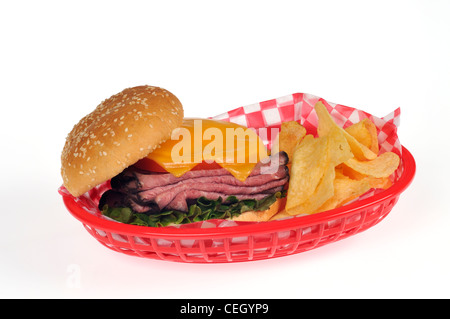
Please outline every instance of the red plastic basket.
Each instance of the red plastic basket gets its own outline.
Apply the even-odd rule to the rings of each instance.
[[[250,261],[285,256],[310,250],[349,237],[365,230],[375,225],[385,218],[397,202],[401,193],[408,187],[414,177],[416,168],[414,158],[408,150],[402,147],[402,160],[403,172],[397,181],[388,189],[368,198],[360,200],[339,208],[317,214],[267,222],[244,224],[238,226],[217,228],[194,228],[190,229],[166,228],[155,228],[140,226],[128,225],[104,219],[86,211],[75,198],[66,192],[61,192],[65,205],[72,215],[81,222],[89,233],[105,246],[120,253],[142,257],[169,261],[203,263],[217,263]]]
[[[382,118],[378,118],[361,110],[328,102],[316,96],[304,93],[294,94],[238,108],[217,116],[214,119],[238,123],[254,129],[265,128],[279,128],[282,122],[295,120],[303,124],[309,133],[314,133],[317,126],[317,117],[314,110],[314,104],[319,100],[323,102],[336,122],[344,128],[365,118],[371,119],[377,127],[380,152],[395,151],[402,159],[400,166],[394,174],[394,183],[389,189],[382,191],[370,191],[352,203],[336,209],[312,215],[260,223],[248,222],[207,221],[183,225],[178,228],[174,227],[155,228],[123,224],[108,219],[101,215],[97,207],[98,201],[102,193],[110,187],[108,182],[98,186],[82,196],[75,198],[62,186],[59,191],[67,208],[74,217],[81,221],[87,231],[101,243],[110,249],[129,255],[170,261],[204,263],[213,262],[218,263],[248,261],[285,256],[313,249],[345,238],[370,228],[382,220],[392,209],[398,200],[400,195],[410,184],[415,174],[415,161],[409,151],[402,146],[396,133],[400,114],[400,108]],[[270,149],[274,136],[269,134],[262,138]]]

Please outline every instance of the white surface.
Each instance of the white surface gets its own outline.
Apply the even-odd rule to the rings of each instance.
[[[3,213],[1,226],[0,298],[107,298],[114,297],[175,298],[413,298],[450,297],[449,141],[450,95],[450,1],[378,1],[370,4],[360,1],[230,1],[219,3],[208,1],[80,1],[71,3],[56,1],[0,2],[1,48],[0,52],[1,124],[1,205]],[[416,158],[418,171],[415,180],[388,217],[375,227],[345,240],[302,254],[258,262],[214,265],[195,265],[148,260],[116,253],[97,243],[65,209],[56,189],[61,185],[59,157],[66,135],[75,123],[104,99],[126,87],[140,84],[158,85],[171,90],[184,103],[186,116],[212,116],[237,107],[298,92],[311,93],[333,102],[359,108],[381,117],[400,106],[402,110],[399,138]]]

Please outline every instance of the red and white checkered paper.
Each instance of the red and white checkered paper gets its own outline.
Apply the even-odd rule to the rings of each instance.
[[[318,121],[314,108],[315,104],[320,101],[325,105],[333,118],[338,125],[345,128],[360,121],[365,118],[369,118],[376,125],[378,132],[378,138],[380,146],[380,153],[391,151],[401,155],[401,145],[397,135],[397,128],[399,124],[400,116],[400,108],[382,118],[376,117],[366,112],[346,106],[329,102],[313,95],[302,93],[297,93],[287,96],[241,107],[214,117],[214,119],[232,122],[251,128],[257,129],[262,128],[280,128],[281,123],[289,121],[297,121],[305,127],[308,133],[315,135]],[[264,142],[270,148],[276,136],[270,136],[270,130],[267,138]]]
[[[378,131],[378,139],[380,147],[380,153],[391,151],[401,156],[401,145],[396,132],[400,122],[400,108],[381,118],[377,117],[358,109],[338,104],[332,103],[313,95],[304,93],[297,93],[290,95],[241,107],[210,118],[236,123],[254,129],[258,132],[259,128],[268,128],[266,136],[260,136],[269,149],[278,134],[271,134],[271,128],[278,128],[278,133],[282,122],[291,121],[297,121],[304,126],[309,134],[316,134],[318,120],[313,106],[319,101],[324,104],[337,124],[344,128],[360,121],[365,118],[369,118],[375,125]],[[110,219],[101,214],[97,208],[100,197],[110,186],[108,181],[98,186],[76,199],[82,208],[100,218]],[[190,228],[205,228],[238,226],[252,222],[238,222],[226,220],[211,220],[195,223],[167,227]],[[369,197],[382,190],[372,190],[360,197],[359,200]],[[402,173],[401,163],[399,168],[393,175],[394,183]],[[71,196],[63,186],[58,190],[62,196]],[[183,243],[188,246],[194,243]]]

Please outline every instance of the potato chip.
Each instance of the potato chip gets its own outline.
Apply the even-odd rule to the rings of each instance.
[[[335,178],[343,178],[347,176],[345,175],[343,170],[343,166],[342,164],[335,167]]]
[[[392,180],[388,177],[380,178],[370,177],[366,177],[367,181],[368,180],[371,187],[371,188],[380,189],[386,189],[392,186]]]
[[[364,121],[360,121],[360,122],[354,124],[346,128],[345,131],[355,138],[357,141],[369,148],[371,147],[372,141],[371,136],[369,132],[363,122]]]
[[[319,101],[315,104],[315,108],[318,118],[318,126],[317,131],[319,136],[323,136],[327,134],[331,129],[337,129],[342,131],[347,141],[350,146],[352,152],[357,159],[362,160],[369,160],[377,158],[377,154],[376,154],[364,145],[357,141],[358,140],[348,133],[343,129],[336,124],[327,110],[323,103]]]
[[[347,160],[344,164],[352,169],[358,173],[374,177],[382,178],[383,177],[389,177],[399,167],[400,159],[398,155],[392,152],[387,152],[380,155],[376,158],[372,160],[365,161],[361,161],[354,158]]]
[[[354,180],[347,177],[342,178],[336,178],[333,183],[334,191],[334,195],[325,202],[316,212],[319,212],[333,209],[341,206],[360,196],[370,190],[371,186],[369,181],[365,179],[363,180]]]
[[[328,145],[331,164],[332,162],[335,167],[336,166],[344,162],[353,157],[350,146],[347,141],[342,131],[332,126],[325,136],[329,139],[329,145]]]
[[[366,178],[367,176],[358,172],[344,164],[343,162],[341,165],[339,165],[341,173],[345,176],[355,180],[360,180]]]
[[[371,188],[375,188],[386,189],[393,185],[390,177],[386,177],[378,178],[362,174],[345,165],[346,164],[342,164],[336,167],[336,178],[350,178],[354,180],[361,180],[365,179],[369,181]]]
[[[392,184],[391,176],[400,164],[399,156],[391,152],[384,153],[378,156],[379,149],[376,126],[369,119],[365,119],[351,126],[344,130],[336,124],[323,103],[319,102],[314,106],[318,117],[317,139],[310,135],[303,137],[297,123],[287,123],[280,133],[280,149],[292,153],[292,161],[287,165],[290,165],[290,179],[285,208],[272,218],[272,220],[284,218],[295,215],[311,214],[333,209],[348,203],[356,199],[371,189],[388,189]],[[290,141],[281,142],[289,137]]]
[[[374,123],[367,118],[346,128],[345,131],[352,136],[359,142],[364,145],[377,155],[379,150],[377,130]]]
[[[325,137],[321,137],[315,138],[311,135],[306,135],[298,146],[297,145],[294,151],[292,159],[292,165],[290,173],[289,189],[287,194],[286,209],[287,210],[300,205],[310,198],[314,193],[329,165],[328,144],[328,139]]]
[[[295,121],[290,121],[286,122],[283,122],[276,142],[272,148],[272,153],[276,153],[280,151],[283,151],[287,153],[290,162],[292,162],[292,158],[295,146],[299,144],[306,134],[306,129],[302,125]]]
[[[286,212],[291,215],[306,214],[310,214],[314,213],[329,199],[333,196],[334,192],[334,186],[333,182],[335,178],[335,169],[333,165],[329,165],[319,184],[312,195],[308,199],[302,203],[294,207],[290,207],[286,206]]]
[[[280,211],[275,215],[271,217],[270,221],[275,220],[281,219],[289,217],[292,217],[292,215],[288,213],[287,212],[286,210],[282,210]]]

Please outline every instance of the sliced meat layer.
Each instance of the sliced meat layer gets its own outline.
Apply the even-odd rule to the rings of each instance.
[[[225,198],[229,196],[241,196],[247,195],[247,198],[254,198],[254,195],[261,194],[268,195],[264,192],[279,186],[283,186],[287,181],[289,177],[285,177],[282,179],[267,181],[259,185],[251,186],[239,186],[227,184],[217,183],[213,181],[201,183],[182,183],[181,185],[175,186],[168,190],[158,195],[153,199],[160,209],[167,207],[174,207],[170,205],[180,193],[184,193],[191,190],[213,192],[221,195],[214,198],[206,197],[215,200],[219,197]],[[185,199],[193,199],[189,197]]]
[[[201,177],[180,181],[176,183],[157,187],[136,193],[136,200],[142,203],[146,203],[151,201],[155,201],[158,195],[168,192],[173,192],[174,189],[180,188],[180,192],[188,187],[192,187],[198,184],[206,185],[207,184],[239,186],[244,187],[254,187],[263,185],[273,181],[275,181],[286,178],[288,175],[288,170],[286,166],[280,166],[275,173],[271,174],[254,175],[249,177],[243,182],[238,180],[231,175],[213,176]]]
[[[99,204],[100,209],[106,204],[111,207],[129,207],[138,213],[155,213],[164,210],[171,210],[188,211],[189,203],[201,197],[216,200],[220,197],[224,200],[230,196],[235,196],[238,200],[247,199],[259,200],[282,190],[289,179],[289,174],[287,166],[288,160],[286,153],[282,152],[270,157],[267,161],[258,163],[245,181],[240,181],[224,169],[200,170],[189,171],[180,177],[176,177],[169,173],[155,173],[140,171],[132,166],[111,180],[112,190],[107,191],[102,197]]]
[[[131,167],[111,180],[111,184],[112,188],[117,189],[123,192],[138,192],[166,185],[170,185],[184,180],[203,177],[218,176],[232,176],[227,170],[222,168],[209,170],[192,170],[187,172],[180,177],[176,177],[169,173],[152,173],[139,170]],[[288,164],[288,158],[286,152],[281,152],[271,156],[264,162],[258,162],[249,177],[262,174],[272,174],[277,171],[279,167]]]
[[[106,204],[109,207],[130,207],[134,211],[138,213],[149,213],[150,211],[159,212],[158,206],[154,203],[148,203],[143,205],[135,201],[131,195],[111,189],[107,191],[103,194],[101,198],[98,206],[101,211]]]

